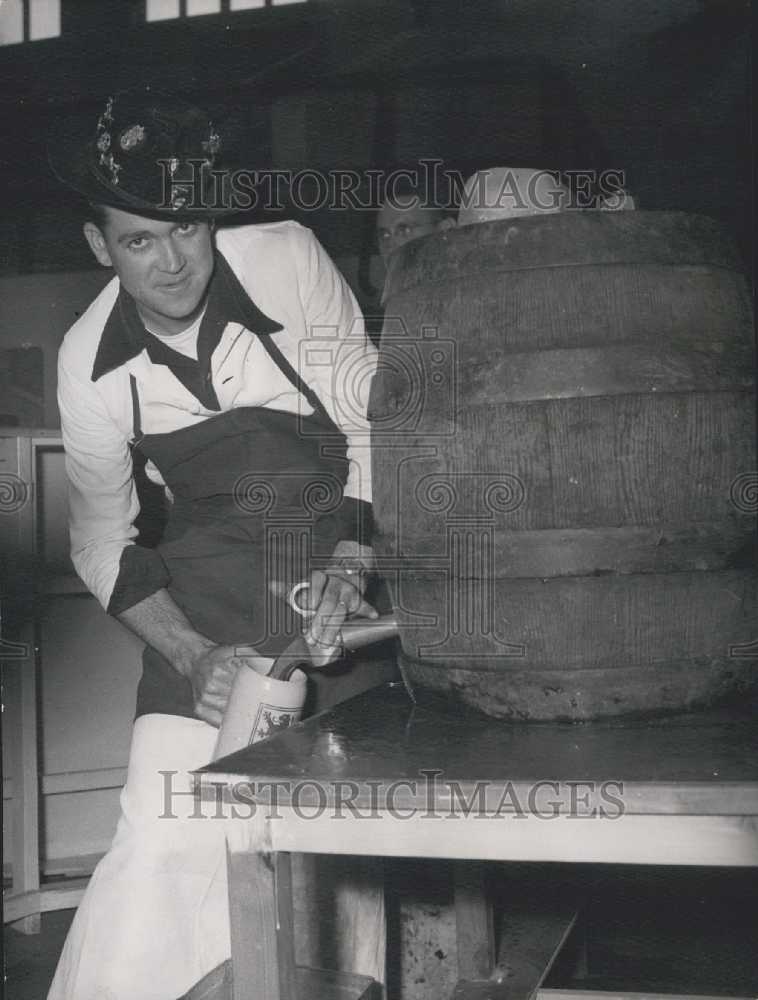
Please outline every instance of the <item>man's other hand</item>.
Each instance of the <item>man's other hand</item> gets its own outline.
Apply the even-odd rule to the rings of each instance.
[[[186,675],[192,684],[195,711],[198,718],[216,727],[220,726],[229,699],[234,678],[240,668],[253,669],[262,674],[266,674],[273,663],[273,659],[259,655],[253,646],[234,646],[214,645],[196,655]]]
[[[259,654],[255,647],[243,645],[227,646],[218,644],[197,632],[167,590],[161,589],[118,615],[119,620],[167,659],[177,672],[189,680],[193,691],[195,712],[200,719],[216,727],[220,726],[235,674],[241,665],[251,667],[261,673],[267,673],[274,660]]]

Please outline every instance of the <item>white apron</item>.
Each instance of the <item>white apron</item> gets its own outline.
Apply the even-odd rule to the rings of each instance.
[[[226,859],[226,837],[245,840],[245,819],[214,818],[215,806],[192,796],[192,770],[210,762],[218,730],[200,721],[171,715],[148,714],[137,719],[134,725],[127,780],[121,795],[121,815],[112,846],[95,871],[73,921],[47,1000],[176,1000],[230,955]],[[372,859],[319,859],[319,893],[312,893],[313,858],[295,856],[296,908],[302,927],[298,963],[334,967],[384,980],[384,927],[380,865]],[[324,907],[336,909],[324,923],[329,926],[328,942],[318,934],[319,914],[326,917]],[[332,929],[341,925],[348,931],[334,939]],[[366,908],[370,929],[359,914]],[[339,919],[350,914],[347,925]],[[312,885],[303,891],[303,881]]]
[[[126,784],[121,795],[122,813],[111,848],[97,867],[72,923],[48,998],[56,1000],[170,1000],[185,992],[202,976],[229,956],[229,926],[225,857],[225,822],[191,817],[204,814],[192,796],[176,794],[191,791],[191,771],[210,761],[218,730],[200,721],[168,715],[145,715],[135,721]],[[159,771],[177,772],[167,776]]]

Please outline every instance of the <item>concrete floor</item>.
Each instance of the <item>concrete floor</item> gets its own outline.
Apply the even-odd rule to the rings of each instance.
[[[751,870],[626,868],[619,866],[524,866],[493,867],[494,893],[513,891],[515,867],[521,883],[532,893],[549,891],[553,880],[573,879],[592,899],[586,917],[589,946],[589,978],[581,983],[582,989],[630,989],[750,997],[758,996],[758,873]],[[449,895],[429,862],[404,861],[393,873],[389,903],[391,955],[401,956],[390,971],[391,997],[402,1000],[448,1000],[456,978],[453,915]],[[73,913],[72,909],[43,914],[41,935],[27,936],[5,927],[5,997],[9,1000],[44,1000]],[[546,985],[568,987],[581,985],[571,980],[572,962],[559,962]]]
[[[74,914],[75,910],[62,910],[42,914],[42,929],[40,935],[29,935],[21,934],[9,927],[4,927],[5,1000],[45,1000],[65,937]]]

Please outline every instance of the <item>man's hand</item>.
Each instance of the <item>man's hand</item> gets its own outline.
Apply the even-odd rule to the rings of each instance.
[[[190,680],[194,696],[196,713],[199,718],[216,727],[220,725],[236,672],[242,665],[266,674],[273,663],[273,659],[261,656],[253,646],[221,646],[197,632],[166,590],[160,590],[120,614],[118,619],[165,657],[180,674]]]
[[[325,571],[316,570],[311,574],[310,587],[304,594],[303,606],[312,612],[305,638],[311,648],[311,656],[315,664],[321,666],[331,661],[340,652],[337,643],[340,630],[346,618],[353,616],[377,618],[379,613],[363,599],[368,575],[374,564],[373,549],[350,541],[342,541],[336,546],[330,564]]]
[[[186,670],[185,675],[191,682],[193,691],[195,714],[202,720],[216,727],[220,726],[229,698],[234,677],[240,668],[253,669],[262,674],[266,674],[273,663],[273,659],[259,655],[254,647],[214,645],[198,654]]]

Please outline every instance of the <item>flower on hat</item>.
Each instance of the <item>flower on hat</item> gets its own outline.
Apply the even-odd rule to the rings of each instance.
[[[221,143],[220,135],[214,129],[213,125],[211,125],[208,139],[201,143],[203,150],[210,154],[212,158],[218,153]]]
[[[109,171],[111,183],[118,185],[118,175],[121,168],[115,161],[111,149],[111,135],[108,129],[113,120],[113,107],[114,101],[113,97],[109,97],[104,110],[99,117],[97,125],[97,131],[96,146],[100,154],[99,163]]]
[[[175,211],[184,208],[191,196],[192,192],[191,188],[184,186],[175,186],[172,192],[170,203],[170,208]]]
[[[111,184],[118,185],[119,181],[119,172],[121,171],[122,167],[115,161],[112,152],[107,155],[102,152],[100,159],[101,165],[106,167],[110,175]]]
[[[145,128],[141,125],[135,124],[123,131],[119,139],[119,145],[125,152],[130,152],[137,148],[145,142],[146,132]]]
[[[68,124],[47,148],[52,168],[62,181],[91,200],[151,216],[195,214],[221,214],[231,210],[231,206],[217,205],[216,187],[223,172],[213,170],[222,146],[220,131],[204,111],[173,95],[153,93],[149,87],[140,87],[116,94],[104,100],[88,126],[84,121]]]
[[[114,98],[110,96],[107,101],[106,106],[103,112],[99,117],[97,126],[98,130],[105,130],[113,120],[113,108]]]

